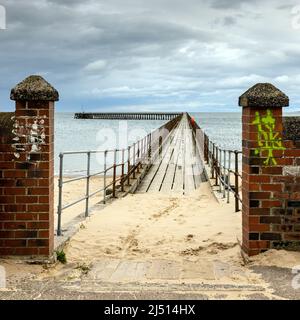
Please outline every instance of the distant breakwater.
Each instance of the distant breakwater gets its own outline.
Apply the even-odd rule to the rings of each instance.
[[[96,119],[117,120],[171,120],[177,117],[178,116],[183,114],[182,112],[172,113],[159,112],[139,113],[87,113],[81,112],[83,113],[75,113],[75,119]]]

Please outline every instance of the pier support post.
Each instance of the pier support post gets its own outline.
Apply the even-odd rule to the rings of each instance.
[[[4,167],[1,162],[0,170],[1,174],[0,193],[1,197],[0,214],[1,225],[0,236],[0,255],[10,256],[11,255],[28,256],[49,258],[53,255],[54,245],[54,102],[59,99],[58,92],[40,76],[30,76],[13,88],[11,92],[11,99],[16,101],[16,110],[12,122],[12,136],[2,151],[1,156],[8,165]]]

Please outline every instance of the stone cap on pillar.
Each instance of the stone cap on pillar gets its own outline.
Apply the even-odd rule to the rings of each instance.
[[[240,96],[239,101],[239,106],[248,107],[266,108],[285,107],[289,106],[289,99],[287,95],[286,95],[280,90],[273,85],[269,83],[258,83],[249,89],[242,95]]]
[[[43,77],[36,75],[31,75],[24,80],[18,84],[11,91],[10,99],[17,101],[59,101],[59,95],[58,91],[47,82]]]

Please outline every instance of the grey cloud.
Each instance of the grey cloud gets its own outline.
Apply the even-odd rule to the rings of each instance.
[[[211,7],[219,9],[226,9],[237,8],[246,3],[248,3],[251,1],[247,0],[210,0],[210,3]],[[255,2],[255,0],[250,2]]]
[[[213,0],[192,0],[188,2],[181,0],[112,0],[108,1],[98,0],[81,1],[77,0],[7,0],[2,3],[7,7],[8,29],[0,33],[0,97],[7,97],[10,88],[30,73],[41,73],[61,91],[61,104],[71,101],[74,108],[82,104],[82,100],[101,105],[101,98],[113,98],[116,105],[121,106],[128,99],[138,99],[146,101],[148,106],[173,104],[194,105],[209,105],[220,102],[227,104],[240,91],[259,79],[291,81],[298,72],[298,58],[300,50],[297,45],[299,32],[291,32],[289,21],[278,29],[277,25],[278,17],[271,14],[280,15],[280,1],[274,0],[278,4],[271,7],[261,2]],[[257,13],[270,11],[270,15],[263,15],[264,19],[255,19]],[[247,13],[242,5],[247,2]],[[85,106],[92,108],[93,104]]]
[[[193,39],[200,41],[211,41],[212,37],[211,33],[207,33],[167,21],[160,21],[154,18],[150,18],[145,21],[142,17],[129,17],[119,14],[105,14],[97,13],[88,15],[71,9],[67,11],[63,10],[58,12],[55,7],[51,7],[47,10],[35,9],[34,6],[22,5],[18,11],[13,11],[9,18],[12,28],[1,34],[2,42],[6,42],[6,47],[0,54],[4,60],[9,51],[15,52],[21,50],[24,54],[23,61],[19,61],[20,64],[27,60],[31,60],[32,67],[40,65],[47,69],[47,64],[51,65],[52,72],[63,67],[66,72],[71,68],[75,69],[84,64],[101,58],[110,59],[114,57],[120,57],[145,54],[142,49],[152,46],[152,55],[166,55],[184,42]]]
[[[237,22],[237,17],[231,16],[224,16],[226,17],[216,19],[215,23],[217,24],[221,24],[223,26],[232,26],[236,24]]]
[[[228,16],[224,18],[223,21],[224,25],[227,26],[231,26],[235,24],[236,24],[237,20],[237,19],[233,17]]]
[[[278,6],[277,7],[278,10],[290,10],[296,5],[298,4],[295,3],[293,4],[286,4]]]
[[[89,0],[84,1],[82,0],[47,0],[48,3],[51,3],[59,5],[65,5],[63,6],[68,5],[68,6],[72,5],[76,5],[80,4],[80,5],[84,3],[90,3],[93,1]]]

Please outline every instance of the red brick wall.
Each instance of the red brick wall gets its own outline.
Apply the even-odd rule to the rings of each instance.
[[[1,153],[0,158],[0,255],[45,256],[49,257],[53,254],[54,240],[54,102],[48,101],[16,101],[15,121],[30,127],[38,119],[41,124],[41,131],[45,134],[40,145],[41,150],[32,153],[30,145],[27,138],[30,133],[31,128],[19,131],[27,137],[21,137],[17,143],[19,147],[24,147],[26,151],[19,151],[19,157],[14,156],[17,152],[13,146],[17,142],[12,140],[16,136],[8,134],[2,136],[0,142],[0,149]]]
[[[249,107],[245,106],[243,109],[243,180],[242,184],[243,200],[243,251],[249,255],[255,255],[272,248],[283,249],[300,250],[300,177],[293,173],[300,164],[299,160],[300,154],[300,145],[297,141],[287,140],[286,136],[283,132],[283,126],[282,107]],[[269,153],[265,150],[261,150],[258,154],[255,150],[259,149],[258,128],[253,122],[256,118],[257,111],[262,116],[267,116],[267,110],[270,110],[275,121],[275,134],[279,134],[275,139],[281,139],[285,150],[273,150],[273,156],[275,163],[265,163]],[[263,139],[261,143],[266,143]]]
[[[286,149],[284,152],[283,167],[279,167],[282,171],[282,175],[274,176],[273,181],[278,185],[278,190],[272,195],[282,204],[282,208],[273,208],[272,214],[277,216],[277,223],[273,224],[272,229],[277,232],[281,232],[281,240],[272,243],[272,247],[279,248],[285,248],[289,249],[300,250],[300,177],[299,173],[300,165],[300,140],[288,140],[283,133],[284,144]],[[294,172],[295,169],[298,172]]]
[[[35,103],[28,103],[28,109],[25,102],[16,102],[16,119],[23,121],[28,124],[33,123],[34,116],[45,116],[46,144],[41,146],[42,152],[32,155],[29,161],[26,160],[26,153],[20,153],[20,157],[18,160],[14,155],[14,151],[12,147],[12,136],[3,136],[1,139],[1,164],[0,201],[1,205],[0,224],[0,255],[41,255],[50,256],[53,250],[54,220],[53,195],[54,191],[53,186],[54,158],[53,151],[53,134],[54,106],[53,102],[46,102],[39,104],[37,109]]]

